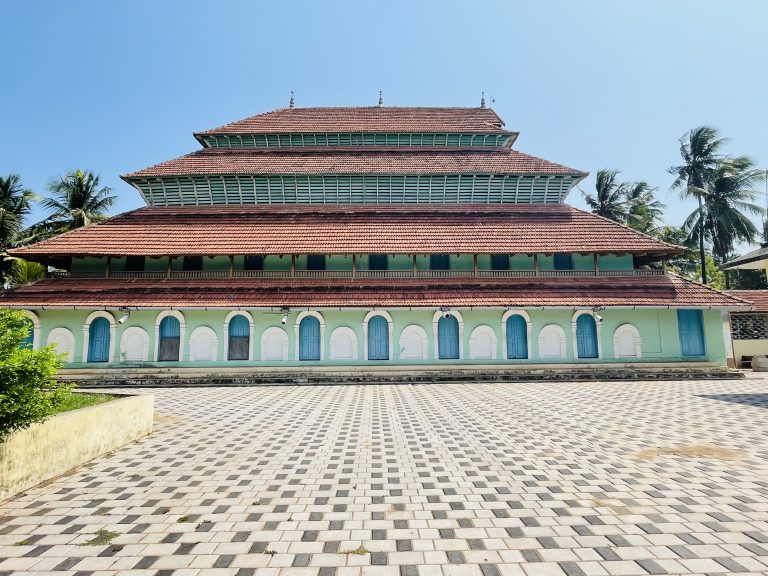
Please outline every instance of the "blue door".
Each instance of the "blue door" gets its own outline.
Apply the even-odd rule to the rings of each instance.
[[[368,360],[389,360],[389,347],[388,324],[387,320],[381,316],[375,316],[368,321]]]
[[[511,315],[506,322],[506,330],[507,358],[512,359],[524,359],[528,358],[527,334],[527,325],[525,319],[519,315]]]
[[[576,336],[577,340],[577,352],[579,358],[598,358],[597,332],[595,320],[590,314],[583,314],[578,317],[577,322]]]
[[[450,270],[450,260],[449,255],[430,255],[430,270]]]
[[[26,336],[19,347],[26,349],[32,349],[34,342],[34,326],[33,321],[26,317],[25,322],[28,331]]]
[[[299,335],[299,360],[320,360],[320,324],[318,319],[314,317],[308,316],[303,319],[300,324]]]
[[[180,350],[180,324],[177,318],[171,316],[167,316],[160,322],[159,333],[158,361],[178,361]]]
[[[90,325],[89,330],[88,362],[109,362],[110,337],[110,324],[108,320],[102,317],[93,320]]]
[[[458,321],[454,316],[449,315],[440,317],[438,324],[438,357],[441,359],[459,359],[459,342]]]
[[[509,270],[510,266],[509,254],[492,254],[491,257],[491,270]]]
[[[230,320],[229,325],[228,360],[248,360],[250,347],[250,322],[242,315],[236,315]]]
[[[701,310],[677,310],[678,319],[679,333],[681,345],[681,351],[683,356],[705,356],[705,349],[703,323],[702,314]]]

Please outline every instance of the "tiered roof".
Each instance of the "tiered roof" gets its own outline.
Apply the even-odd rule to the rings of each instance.
[[[133,255],[162,256],[236,254],[240,255],[385,253],[392,254],[471,253],[487,254],[500,253],[632,253],[663,257],[681,254],[685,249],[655,239],[609,220],[566,205],[497,205],[327,206],[226,206],[141,208],[33,245],[13,250],[14,255],[39,258],[67,255]]]

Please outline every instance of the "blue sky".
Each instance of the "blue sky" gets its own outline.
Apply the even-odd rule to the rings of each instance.
[[[4,45],[0,58],[4,81],[0,96],[0,174],[19,173],[27,186],[44,193],[49,179],[77,167],[94,170],[119,197],[116,213],[143,205],[140,196],[118,176],[197,149],[192,133],[288,104],[289,90],[295,90],[297,106],[375,105],[380,88],[388,105],[478,106],[482,89],[509,128],[520,132],[517,149],[593,173],[603,167],[621,170],[626,180],[644,179],[659,188],[659,198],[668,205],[666,221],[678,225],[692,207],[670,193],[667,167],[678,161],[678,139],[687,129],[707,123],[732,139],[729,152],[752,155],[761,167],[768,167],[768,2],[761,0],[693,0],[381,1],[286,1],[282,2],[165,0],[87,1],[6,0],[2,7]],[[574,189],[567,201],[583,207],[580,193]],[[590,191],[592,177],[581,185]]]

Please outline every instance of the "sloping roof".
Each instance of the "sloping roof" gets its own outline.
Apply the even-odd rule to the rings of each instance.
[[[460,173],[569,175],[586,176],[586,173],[513,150],[498,149],[460,150],[397,148],[362,149],[358,147],[276,149],[272,148],[207,148],[122,176],[126,180],[149,177],[218,174],[275,175],[357,174],[407,175],[426,174],[455,174]]]
[[[316,254],[388,253],[393,254],[469,253],[626,253],[662,255],[681,254],[685,249],[657,240],[604,218],[564,205],[422,205],[350,206],[345,205],[152,207],[141,208],[33,245],[12,250],[12,254],[28,258],[75,255],[145,255]]]
[[[743,268],[752,269],[761,269],[765,268],[765,261],[768,260],[768,246],[764,246],[725,263],[720,266],[721,269]]]
[[[725,293],[730,296],[739,298],[753,304],[755,312],[768,312],[768,290],[726,290]]]
[[[672,275],[605,278],[506,278],[502,280],[462,279],[425,282],[417,279],[366,281],[336,279],[332,282],[304,280],[273,281],[233,279],[221,280],[132,280],[110,279],[86,280],[45,280],[0,294],[0,306],[23,307],[153,307],[157,308],[182,307],[324,307],[497,306],[590,307],[711,307],[749,310],[750,304],[742,300]]]
[[[358,132],[455,132],[478,133],[505,133],[503,122],[491,108],[435,107],[383,107],[324,107],[284,108],[260,114],[195,134],[319,133]]]

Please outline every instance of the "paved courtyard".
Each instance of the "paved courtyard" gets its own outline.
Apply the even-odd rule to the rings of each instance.
[[[325,576],[438,576],[768,573],[768,379],[753,378],[742,381],[421,385],[156,389],[156,431],[150,436],[0,505],[0,574],[22,573]]]

